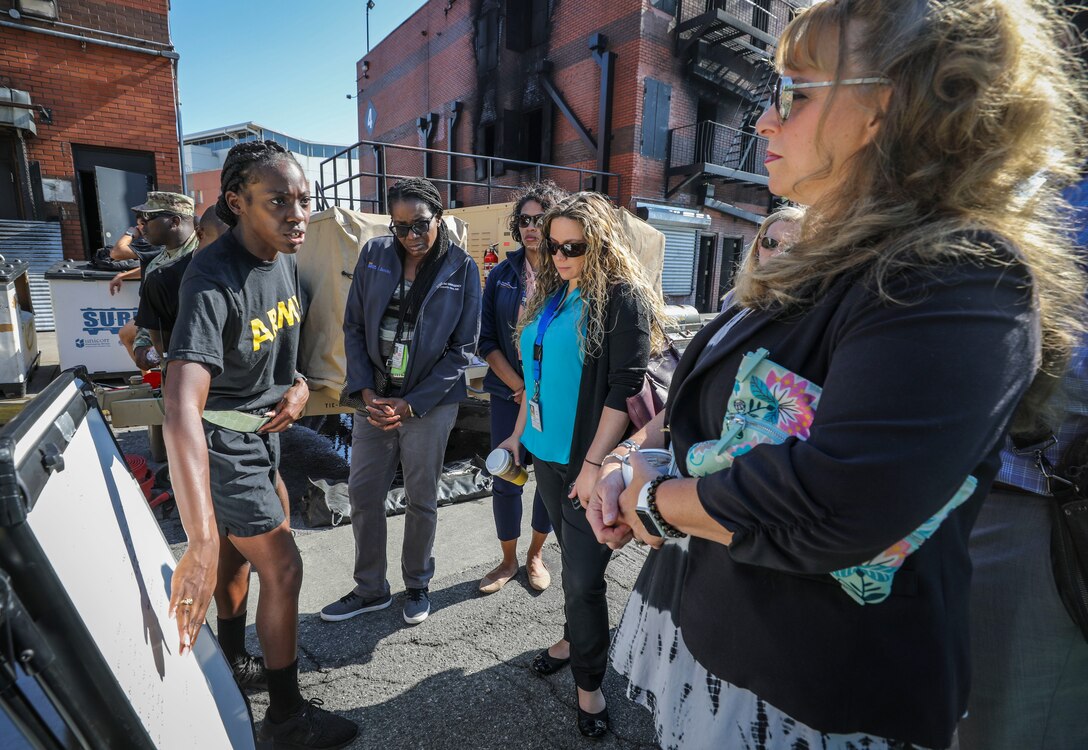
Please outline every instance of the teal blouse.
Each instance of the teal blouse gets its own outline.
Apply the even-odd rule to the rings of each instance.
[[[575,289],[566,298],[544,333],[540,389],[540,401],[543,431],[535,429],[528,415],[521,442],[535,458],[559,464],[569,463],[572,438],[583,367],[583,358],[579,340],[585,332],[581,322],[583,305],[580,290]],[[539,314],[524,330],[520,339],[525,383],[525,399],[532,399],[537,395],[533,375],[532,354],[540,320]]]

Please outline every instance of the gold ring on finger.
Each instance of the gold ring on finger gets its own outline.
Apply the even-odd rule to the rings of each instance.
[[[179,601],[179,606],[192,606],[194,603],[194,599],[190,596]]]

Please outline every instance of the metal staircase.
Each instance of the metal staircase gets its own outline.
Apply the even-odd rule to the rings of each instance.
[[[681,0],[677,7],[676,54],[685,62],[688,74],[738,103],[731,115],[722,116],[722,122],[704,121],[671,130],[666,175],[670,183],[666,191],[667,198],[693,184],[700,184],[700,201],[712,208],[721,206],[724,201],[757,204],[766,200],[767,179],[763,166],[767,143],[755,133],[755,123],[767,105],[775,76],[773,56],[777,38],[801,3],[794,0]]]

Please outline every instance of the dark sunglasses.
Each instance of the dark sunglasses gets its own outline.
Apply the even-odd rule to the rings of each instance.
[[[574,258],[584,256],[588,250],[589,246],[588,242],[566,243],[558,243],[549,238],[547,240],[547,246],[549,253],[553,256],[562,251],[565,256],[569,258]]]
[[[871,77],[830,81],[795,83],[791,76],[780,76],[776,84],[772,97],[772,103],[775,108],[781,123],[785,123],[788,119],[791,112],[794,98],[793,92],[797,90],[831,87],[837,85],[852,85],[875,84],[889,85],[893,82],[885,77]]]
[[[765,249],[771,250],[775,250],[780,248],[785,249],[786,247],[783,242],[766,236],[760,237],[760,246]]]
[[[407,238],[409,232],[419,237],[423,236],[429,231],[432,221],[436,217],[432,216],[425,219],[419,220],[408,225],[398,224],[391,222],[389,226],[390,231],[397,237],[401,239]]]
[[[531,215],[525,214],[519,214],[517,218],[517,223],[520,228],[527,228],[531,226],[538,227],[543,226],[544,214]]]

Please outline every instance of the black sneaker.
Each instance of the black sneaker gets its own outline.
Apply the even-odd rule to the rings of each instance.
[[[370,599],[364,599],[353,591],[334,602],[326,606],[319,612],[322,620],[333,622],[346,620],[361,614],[384,609],[390,606],[393,599],[389,593]]]
[[[357,725],[352,721],[322,709],[323,701],[315,698],[303,703],[296,712],[282,722],[272,722],[267,713],[256,738],[261,742],[272,742],[274,750],[307,750],[311,749],[332,750],[345,747],[355,739],[359,730]]]
[[[430,605],[428,592],[428,588],[407,588],[405,601],[402,614],[406,623],[411,624],[417,624],[422,622],[429,616],[430,610]]]
[[[245,655],[231,662],[230,666],[235,680],[239,687],[244,690],[268,690],[268,679],[265,665],[262,657],[256,657],[249,654]]]

